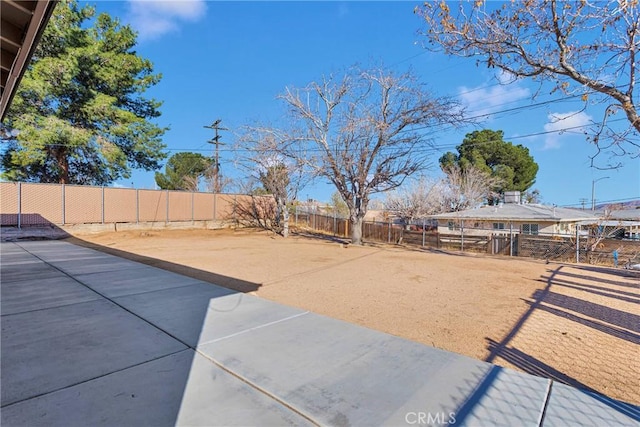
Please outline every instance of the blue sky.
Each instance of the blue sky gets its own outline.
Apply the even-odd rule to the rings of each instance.
[[[258,121],[277,121],[283,114],[282,105],[275,98],[287,86],[303,86],[327,74],[357,63],[368,64],[381,62],[393,70],[406,71],[409,67],[437,94],[457,97],[475,115],[527,106],[531,107],[491,115],[476,128],[445,131],[437,136],[436,144],[446,148],[432,157],[433,168],[426,175],[439,176],[438,157],[462,142],[465,134],[476,129],[503,130],[507,141],[526,146],[540,167],[534,187],[539,189],[544,203],[579,206],[582,198],[589,207],[594,180],[597,201],[618,201],[640,198],[640,159],[624,158],[623,168],[603,171],[590,168],[589,155],[595,153],[580,131],[546,132],[583,125],[590,119],[599,120],[600,110],[590,110],[574,114],[581,106],[564,100],[536,107],[531,105],[563,97],[543,90],[533,102],[530,97],[538,88],[528,81],[500,85],[505,78],[482,66],[478,67],[473,59],[453,58],[424,50],[418,31],[424,26],[412,10],[419,2],[217,2],[211,1],[157,2],[136,0],[91,2],[99,12],[107,12],[132,26],[139,34],[138,53],[152,61],[156,71],[163,74],[163,80],[146,94],[164,102],[159,125],[171,127],[163,138],[169,152],[196,151],[210,156],[212,146],[206,143],[214,134],[204,127],[219,118],[230,131],[222,133],[221,172],[230,177],[241,176],[233,167],[233,154],[229,148],[241,126]],[[135,171],[132,179],[119,181],[116,185],[154,188],[153,172]],[[303,195],[327,202],[335,189],[325,184],[319,183],[302,191]],[[560,121],[553,118],[570,116]]]

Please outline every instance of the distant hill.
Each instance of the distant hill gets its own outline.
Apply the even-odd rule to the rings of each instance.
[[[636,199],[638,200],[634,200],[621,203],[609,203],[595,205],[597,210],[608,208],[611,209],[611,208],[620,209],[640,209],[640,199]]]

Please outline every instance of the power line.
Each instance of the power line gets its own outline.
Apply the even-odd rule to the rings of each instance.
[[[579,95],[569,95],[559,98],[543,101],[536,103],[481,114],[467,118],[473,120],[487,117],[493,115],[497,115],[514,112],[526,109],[536,108],[542,106],[565,101],[584,96],[581,94]],[[210,126],[203,126],[209,128],[216,130],[216,135],[213,140],[207,142],[216,144],[215,151],[215,158],[216,176],[219,172],[219,151],[231,152],[248,151],[247,149],[237,148],[225,150],[225,149],[220,150],[218,145],[225,145],[219,141],[218,130],[229,130],[218,126],[222,121],[218,120]],[[560,133],[578,129],[583,129],[588,126],[595,126],[603,124],[603,122],[595,122],[590,124],[556,129],[549,131],[519,135],[503,139],[520,139],[549,134]],[[425,153],[432,152],[441,151],[445,149],[455,148],[457,144],[449,144],[433,145],[426,147],[415,148],[413,152],[421,152]],[[439,125],[427,125],[405,130],[401,132],[413,132],[421,130],[432,129],[431,134],[446,130],[446,125],[437,124]],[[206,151],[208,150],[197,148],[165,148],[166,151]],[[311,152],[324,152],[322,148],[314,148],[307,150]],[[610,123],[626,121],[622,118],[607,121]],[[44,144],[44,146],[65,146],[68,144]],[[498,83],[486,87],[496,86],[502,83]],[[486,141],[487,144],[494,141]],[[499,105],[507,105],[507,103]],[[587,93],[593,93],[593,91]]]
[[[640,199],[640,194],[639,196],[624,198],[599,201],[598,204],[611,204],[622,203],[626,202],[633,201]],[[583,206],[582,198],[578,203],[561,205],[564,207]],[[587,200],[589,199],[584,199]]]
[[[603,122],[595,122],[588,125],[580,125],[556,129],[548,131],[539,132],[508,137],[504,137],[503,140],[509,140],[527,138],[549,134],[562,133],[578,129],[582,129],[588,126],[600,125]],[[422,147],[417,147],[413,150],[424,151],[422,150],[435,151],[433,152],[445,149],[455,148],[460,143],[439,144]],[[179,152],[186,151],[202,152],[210,150],[201,148],[165,148],[166,151],[177,151]],[[250,151],[250,149],[242,148],[230,148],[228,149],[218,149],[222,152],[229,152]],[[324,148],[311,148],[306,151],[313,152],[324,152]],[[67,146],[70,144],[44,144],[44,146]],[[610,123],[623,121],[627,121],[623,118],[607,121]],[[495,142],[498,140],[488,140],[483,142],[481,144]],[[414,130],[422,130],[427,129],[430,127],[422,127]],[[436,129],[430,133],[433,134],[438,130]],[[329,147],[332,149],[336,147]],[[220,145],[224,145],[222,142]]]
[[[567,127],[553,130],[514,136],[508,137],[504,137],[503,140],[510,140],[526,138],[550,134],[567,132],[573,130],[586,128],[586,125],[576,125],[578,126]],[[449,143],[445,144],[438,144],[422,147],[417,147],[412,151],[425,152],[434,152],[442,150],[455,148],[460,143]],[[229,152],[250,151],[249,149],[243,148],[231,148],[229,149],[224,149],[221,151]],[[185,148],[177,149],[167,148],[168,151],[204,151],[206,150],[191,149]],[[324,148],[313,148],[306,150],[312,152],[324,152]],[[499,141],[497,140],[488,140],[481,143],[482,144],[486,144]],[[623,118],[619,119],[615,119],[608,122],[626,121],[626,119]],[[593,123],[590,125],[598,125],[602,123]]]

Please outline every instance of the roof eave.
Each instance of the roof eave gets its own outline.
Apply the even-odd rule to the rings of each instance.
[[[58,1],[59,0],[45,0],[38,1],[30,19],[18,52],[12,64],[3,90],[0,99],[0,121],[3,121],[31,58]]]

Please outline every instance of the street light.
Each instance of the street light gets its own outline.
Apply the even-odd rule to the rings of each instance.
[[[601,180],[607,179],[611,177],[606,176],[608,177],[602,177],[598,179],[592,181],[592,211],[595,211],[595,183]]]

